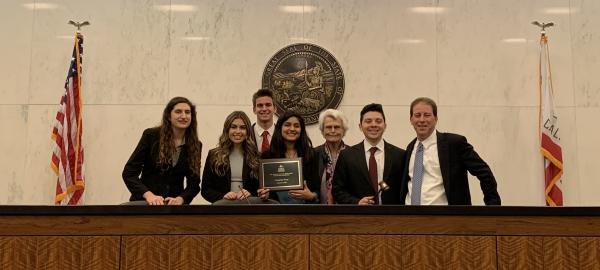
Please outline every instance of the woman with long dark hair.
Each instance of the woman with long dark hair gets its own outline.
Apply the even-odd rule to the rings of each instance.
[[[256,143],[254,137],[251,132],[251,123],[247,115],[241,111],[233,111],[226,119],[223,126],[223,130],[216,148],[210,150],[207,158],[203,173],[201,194],[208,201],[212,203],[233,203],[247,200],[251,195],[256,196],[258,187],[258,180],[259,156]]]
[[[202,145],[198,138],[197,130],[196,107],[185,97],[175,97],[169,101],[164,110],[160,126],[146,129],[143,134],[136,148],[125,165],[122,176],[128,189],[131,193],[130,201],[144,201],[150,205],[174,205],[189,204],[199,191],[201,163],[201,153]],[[186,181],[185,189],[183,181],[185,177]]]
[[[259,195],[262,200],[269,198],[276,200],[283,204],[291,204],[318,203],[319,197],[320,182],[318,178],[318,174],[317,161],[312,147],[312,143],[307,134],[304,120],[298,113],[288,112],[278,119],[272,139],[270,149],[266,152],[262,153],[262,158],[268,159],[271,158],[302,158],[302,170],[305,182],[303,189],[286,191],[274,192],[270,195],[270,190],[266,189],[259,189]]]

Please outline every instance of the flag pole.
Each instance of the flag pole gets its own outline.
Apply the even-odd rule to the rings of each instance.
[[[544,22],[534,21],[530,23],[540,29],[540,37],[539,41],[541,46],[540,49],[542,49],[543,48],[542,43],[546,44],[547,40],[546,33],[546,28],[550,28],[556,25],[552,22]],[[540,79],[538,82],[538,88],[541,89],[541,76],[540,74]],[[541,131],[538,125],[538,134],[541,134]],[[541,70],[541,58],[540,61],[540,65],[537,69]],[[541,103],[541,91],[540,93],[540,105]],[[541,111],[540,113],[540,122],[541,120]]]
[[[76,57],[77,77],[78,75],[77,82],[79,91],[78,96],[79,94],[78,102],[79,100],[79,112],[76,119],[77,123],[76,150],[75,153],[75,169],[74,171],[75,175],[73,179],[76,189],[83,189],[85,185],[83,176],[78,173],[80,173],[76,168],[84,169],[79,167],[79,163],[83,157],[80,157],[81,142],[82,132],[82,115],[83,107],[81,81],[82,72],[81,67],[81,61],[80,57],[82,52],[80,50],[80,46],[83,39],[83,35],[81,33],[81,29],[82,27],[90,25],[89,21],[77,21],[69,20],[68,24],[72,25],[77,28],[75,35],[76,35],[75,40]]]
[[[548,39],[545,29],[556,25],[552,22],[541,22],[535,21],[531,23],[540,28],[540,46],[539,75],[539,81],[540,105],[538,130],[540,142],[540,151],[543,157],[544,179],[544,195],[547,206],[563,206],[562,178],[563,172],[562,148],[560,144],[560,137],[558,123],[558,117],[555,112],[554,103],[552,79],[548,47]]]
[[[91,24],[87,21],[82,22],[70,20],[67,22],[75,27],[77,27],[75,41],[76,58],[77,76],[78,76],[77,81],[79,91],[78,96],[79,94],[78,102],[79,100],[79,112],[77,115],[77,134],[76,138],[75,165],[76,166],[74,172],[75,174],[73,178],[75,186],[79,188],[84,188],[83,178],[82,177],[80,182],[80,176],[77,168],[79,168],[80,157],[81,141],[82,129],[81,131],[82,124],[83,98],[81,92],[81,61],[80,57],[82,52],[80,50],[80,46],[78,46],[83,38],[83,36],[81,33],[81,27],[86,26]]]

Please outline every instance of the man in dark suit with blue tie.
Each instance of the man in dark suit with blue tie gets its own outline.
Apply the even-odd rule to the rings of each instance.
[[[431,98],[421,97],[416,99],[411,103],[410,114],[410,121],[415,130],[417,137],[407,147],[406,160],[400,192],[402,203],[409,205],[471,205],[471,200],[467,172],[478,178],[484,195],[484,201],[486,205],[501,205],[501,200],[497,190],[497,184],[490,168],[475,151],[464,136],[450,133],[444,133],[436,131],[437,117],[437,106]]]
[[[404,156],[404,150],[384,141],[382,137],[386,128],[385,117],[382,105],[373,103],[365,106],[361,111],[359,127],[365,136],[363,141],[351,147],[344,148],[339,155],[334,173],[332,187],[332,194],[336,202],[342,204],[358,204],[362,205],[381,204],[400,204],[399,196]],[[390,186],[387,191],[383,186]]]

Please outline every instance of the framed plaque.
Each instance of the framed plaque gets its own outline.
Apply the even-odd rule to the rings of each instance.
[[[259,183],[261,188],[269,189],[272,191],[279,191],[286,190],[303,189],[304,186],[302,170],[302,158],[290,158],[288,159],[261,159],[260,162]]]

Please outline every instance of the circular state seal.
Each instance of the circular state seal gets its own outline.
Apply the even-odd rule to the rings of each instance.
[[[328,51],[314,44],[303,43],[288,46],[277,52],[268,62],[263,73],[262,82],[262,87],[273,91],[275,105],[277,109],[277,115],[280,116],[284,113],[290,111],[300,114],[305,120],[306,124],[313,124],[318,122],[319,113],[323,110],[330,108],[337,108],[344,94],[344,77],[343,72],[338,62]]]

